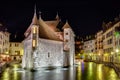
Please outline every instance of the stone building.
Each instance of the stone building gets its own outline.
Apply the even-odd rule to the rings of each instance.
[[[26,37],[23,42],[24,46],[24,53],[22,61],[22,67],[25,68],[30,69],[34,69],[36,70],[40,68],[41,67],[61,67],[70,66],[74,64],[74,58],[75,48],[74,44],[75,44],[74,40],[74,36],[75,36],[73,31],[71,27],[70,26],[66,20],[66,23],[62,25],[61,26],[61,21],[58,15],[58,13],[55,20],[48,21],[44,21],[41,17],[41,14],[38,20],[36,13],[36,9],[32,20],[32,22],[24,34],[25,34],[25,38]],[[61,27],[63,31],[62,31],[57,27]]]

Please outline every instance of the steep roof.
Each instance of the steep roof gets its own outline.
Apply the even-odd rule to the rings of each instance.
[[[68,25],[68,21],[67,20],[65,24],[62,23],[58,15],[58,13],[55,20],[49,21],[45,21],[41,18],[41,14],[38,21],[36,11],[35,9],[34,15],[32,19],[32,21],[30,25],[26,31],[25,34],[26,38],[30,33],[31,35],[31,29],[32,25],[38,25],[39,29],[39,36],[40,38],[53,40],[60,41],[64,41],[60,39],[60,37],[55,33],[57,32],[61,32],[61,30],[59,29],[57,29],[62,27],[62,29],[69,28],[71,28],[69,24]],[[63,36],[62,34],[61,36]]]
[[[53,40],[61,41],[57,36],[55,33],[55,32],[50,26],[46,24],[46,22],[41,19],[39,19],[39,26],[40,24],[39,29],[39,37],[42,38]]]
[[[57,26],[59,22],[58,20],[54,20],[50,21],[45,21],[45,23],[55,31],[57,30]]]
[[[62,29],[69,28],[71,28],[67,20],[65,24],[62,28]]]
[[[32,17],[32,21],[30,25],[24,34],[26,37],[26,34],[30,32],[32,25],[38,25],[39,23],[37,17],[36,10],[35,8],[33,19]]]

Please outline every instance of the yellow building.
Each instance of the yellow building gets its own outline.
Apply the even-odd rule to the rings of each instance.
[[[96,51],[95,60],[102,61],[103,53],[103,30],[100,30],[100,31],[96,33]]]
[[[21,60],[22,59],[23,51],[23,46],[22,42],[10,42],[9,52],[12,60]]]
[[[103,54],[103,31],[102,30],[98,32],[97,31],[96,38],[96,50],[97,54]]]

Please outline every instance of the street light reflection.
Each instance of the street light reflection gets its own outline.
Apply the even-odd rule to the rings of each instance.
[[[3,80],[10,80],[9,68],[7,68],[3,74]]]
[[[88,65],[88,79],[92,79],[91,78],[93,74],[93,63],[91,61]]]
[[[12,68],[10,67],[5,69],[4,73],[3,71],[1,78],[0,76],[0,80],[120,80],[120,79],[114,70],[114,69],[108,67],[103,64],[97,64],[93,62],[81,62],[81,65],[79,65],[67,68],[56,68],[51,70],[47,70],[43,68],[40,69],[40,70],[33,72],[19,68],[19,66],[15,65],[11,65],[13,66]]]
[[[104,65],[100,64],[98,65],[97,66],[97,74],[96,72],[98,79],[99,80],[103,80],[102,77],[103,79],[103,75],[102,66]]]
[[[77,80],[81,80],[82,71],[81,70],[81,66],[78,66],[77,69],[77,76],[76,74]]]
[[[14,71],[13,76],[13,80],[18,80],[18,75],[17,71]]]

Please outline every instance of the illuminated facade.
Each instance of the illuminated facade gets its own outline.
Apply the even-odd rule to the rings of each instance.
[[[83,47],[84,45],[83,50],[84,48],[84,53],[88,54],[93,53],[95,53],[96,49],[95,48],[95,44],[96,40],[92,39],[94,40],[91,40],[85,41]]]
[[[116,31],[117,27],[120,27],[120,22],[118,22],[115,24],[103,33],[103,46],[104,52],[110,53],[114,51],[115,51],[116,47],[116,42],[117,38],[115,34],[116,34]]]
[[[61,20],[60,20],[58,15],[57,15],[55,20],[49,21],[44,21],[41,17],[40,15],[39,20],[38,20],[36,15],[36,11],[35,10],[34,16],[32,20],[32,22],[28,28],[25,33],[25,37],[26,37],[23,42],[24,46],[24,53],[22,61],[22,67],[25,68],[33,69],[37,69],[41,67],[60,67],[69,66],[74,64],[74,56],[75,50],[74,43],[74,36],[75,36],[73,31],[67,21],[66,22],[65,24],[61,26]],[[59,29],[57,28],[58,26],[62,28],[63,32]]]
[[[1,24],[0,25],[0,53],[4,54],[8,54],[9,52],[9,41],[10,33],[6,31],[8,30]]]
[[[23,51],[23,44],[20,42],[10,42],[9,53],[11,57],[12,60],[21,60],[22,59]]]
[[[96,52],[99,54],[103,54],[103,31],[102,30],[98,32],[97,31],[96,38]]]
[[[108,24],[112,24],[112,26],[110,26],[105,32],[104,30],[103,37],[103,47],[105,55],[104,60],[105,61],[113,61],[113,54],[115,58],[116,49],[117,50],[119,50],[119,39],[120,41],[119,36],[119,31],[120,25],[120,21],[119,21],[113,24],[111,23],[113,22],[108,22],[110,23],[106,24],[107,27]],[[118,52],[117,51],[117,53],[118,53]],[[115,60],[115,59],[114,58],[114,60]]]

